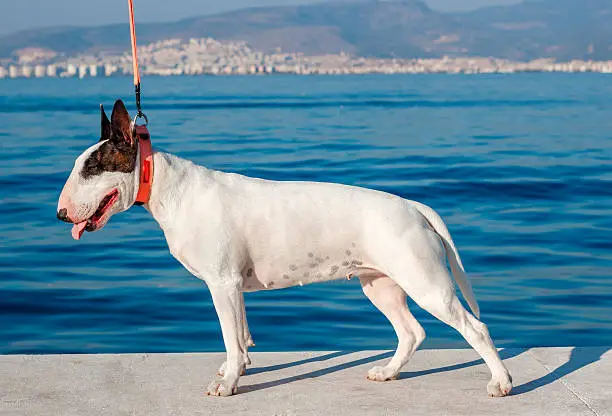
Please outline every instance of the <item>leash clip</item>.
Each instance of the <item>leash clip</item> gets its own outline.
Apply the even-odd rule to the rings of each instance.
[[[133,125],[135,129],[135,127],[141,125],[147,126],[148,124],[148,119],[146,115],[140,110],[139,110],[137,114],[134,118],[132,122],[132,126]],[[144,120],[144,124],[137,124],[137,121],[140,119]]]
[[[144,121],[144,126],[148,126],[148,118],[143,112],[141,108],[141,93],[140,82],[138,82],[135,86],[136,104],[137,110],[137,114],[134,118],[133,122],[134,126],[138,125],[136,123],[138,119],[143,119]]]

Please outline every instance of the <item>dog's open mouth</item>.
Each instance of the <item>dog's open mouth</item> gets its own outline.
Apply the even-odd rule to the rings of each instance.
[[[78,223],[75,223],[72,230],[72,235],[75,240],[79,240],[84,231],[92,232],[96,230],[107,211],[110,209],[117,200],[119,195],[119,191],[115,189],[103,198],[94,214],[86,220]]]

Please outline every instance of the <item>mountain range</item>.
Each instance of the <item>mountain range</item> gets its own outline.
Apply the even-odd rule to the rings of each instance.
[[[210,37],[220,40],[244,40],[255,50],[270,52],[278,49],[310,55],[344,52],[366,57],[431,58],[446,56],[488,56],[517,60],[531,60],[536,58],[612,60],[612,0],[527,0],[516,5],[489,7],[466,13],[446,13],[433,10],[420,0],[344,0],[297,6],[281,6],[244,9],[215,15],[196,17],[168,23],[139,23],[137,28],[139,44],[174,38],[184,39]],[[93,27],[58,27],[28,30],[0,37],[0,57],[9,58],[23,48],[33,47],[45,49],[68,55],[87,53],[111,53],[127,51],[129,44],[129,30],[126,23]]]

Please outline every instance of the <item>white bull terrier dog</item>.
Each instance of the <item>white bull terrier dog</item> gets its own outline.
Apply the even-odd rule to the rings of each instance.
[[[512,388],[511,378],[490,337],[486,326],[478,320],[479,308],[450,234],[441,217],[426,205],[383,192],[331,183],[269,181],[210,170],[172,155],[156,151],[152,155],[154,170],[150,194],[144,205],[163,229],[171,254],[194,275],[208,285],[220,323],[228,358],[206,392],[211,395],[226,396],[236,393],[238,380],[250,361],[247,351],[253,344],[246,320],[243,292],[278,289],[357,276],[364,293],[389,320],[397,334],[398,344],[395,354],[387,364],[370,369],[366,378],[375,381],[394,380],[425,338],[425,331],[407,308],[406,296],[410,296],[419,306],[458,331],[483,358],[493,375],[486,388],[490,396],[507,396]],[[129,114],[120,100],[115,103],[110,122],[102,110],[102,138],[79,156],[59,198],[58,218],[73,224],[73,237],[79,239],[85,230],[91,232],[101,229],[112,215],[126,210],[134,204],[141,183],[142,153]],[[447,259],[455,279],[474,315],[465,310],[456,295],[454,281],[446,266]]]

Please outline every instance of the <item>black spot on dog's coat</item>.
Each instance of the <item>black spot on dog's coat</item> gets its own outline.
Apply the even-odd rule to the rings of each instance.
[[[131,119],[124,104],[121,100],[116,100],[111,117],[111,122],[108,119],[101,105],[101,136],[100,141],[104,141],[100,147],[90,154],[90,155],[84,163],[81,172],[81,176],[85,179],[107,172],[118,172],[129,173],[134,172],[136,164],[138,145],[135,138],[132,136]]]
[[[98,149],[91,153],[87,160],[85,161],[80,175],[85,179],[107,172],[118,172],[129,173],[134,172],[136,164],[137,148],[127,144],[117,144],[109,140],[101,145]]]

